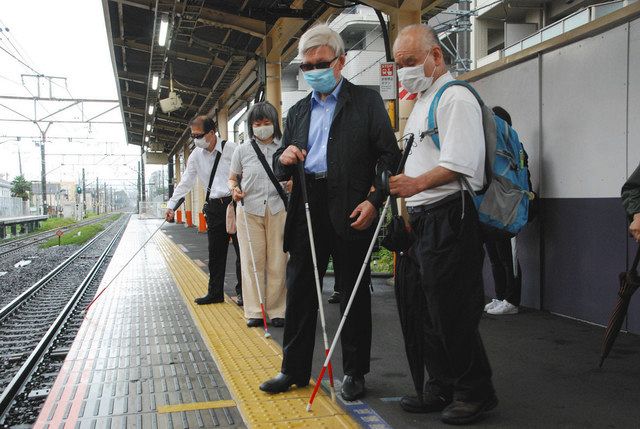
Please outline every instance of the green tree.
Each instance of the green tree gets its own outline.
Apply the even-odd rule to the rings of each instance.
[[[12,182],[11,192],[13,197],[18,197],[25,201],[29,200],[29,194],[32,188],[31,183],[25,179],[23,175],[19,175],[14,178]]]

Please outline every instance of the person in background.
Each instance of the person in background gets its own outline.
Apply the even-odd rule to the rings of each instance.
[[[420,271],[420,281],[426,300],[427,321],[431,324],[425,337],[424,353],[429,379],[422,397],[404,397],[400,404],[405,411],[418,413],[441,412],[441,420],[448,424],[469,424],[481,419],[485,413],[495,408],[498,401],[492,382],[492,370],[478,329],[484,302],[482,270],[484,255],[478,214],[469,192],[462,190],[462,177],[466,178],[473,189],[479,192],[483,187],[484,177],[485,145],[480,104],[469,90],[460,86],[453,86],[444,91],[437,108],[438,128],[441,146],[439,151],[428,134],[428,111],[438,90],[453,78],[447,70],[439,40],[432,28],[419,24],[406,27],[400,31],[394,44],[394,59],[399,68],[398,77],[403,87],[418,96],[403,132],[416,135],[416,142],[407,161],[404,173],[390,178],[390,193],[405,198],[411,226],[415,236],[414,248]]]
[[[629,231],[630,235],[638,242],[640,242],[640,164],[628,179],[626,183],[623,185],[621,193],[623,205],[629,217],[630,222]]]
[[[273,327],[283,327],[286,303],[285,274],[287,255],[283,250],[283,238],[286,210],[281,184],[272,182],[256,150],[260,151],[269,169],[274,154],[279,147],[282,135],[279,124],[278,113],[274,106],[267,102],[253,104],[248,114],[249,127],[248,132],[250,141],[237,146],[232,158],[229,179],[229,185],[234,201],[244,200],[244,205],[237,205],[237,232],[242,258],[242,277],[245,318],[249,327],[258,327],[262,325],[262,318],[258,293],[256,288],[253,263],[255,262],[261,294],[264,300],[265,310]],[[247,227],[251,236],[251,245],[255,261],[251,260]]]
[[[186,168],[169,201],[165,217],[168,222],[174,218],[174,211],[170,208],[175,206],[178,201],[193,189],[197,177],[205,187],[205,193],[209,193],[209,198],[203,209],[206,217],[209,259],[209,276],[208,291],[206,295],[195,300],[199,305],[224,302],[224,283],[227,255],[229,244],[229,235],[226,230],[226,209],[231,200],[230,192],[227,183],[231,159],[236,147],[235,142],[220,140],[217,135],[214,120],[204,115],[195,117],[190,123],[191,134],[195,147],[188,158]],[[232,234],[231,238],[236,255],[236,274],[237,278],[236,291],[238,299],[237,304],[242,306],[242,296],[240,254],[236,234]],[[217,167],[209,190],[209,183],[214,167]]]
[[[489,314],[495,315],[518,314],[521,296],[522,276],[520,265],[515,252],[516,246],[516,237],[510,238],[485,240],[484,245],[490,260],[494,281],[496,298],[487,304],[484,309]],[[497,106],[492,109],[496,115],[512,126],[512,120],[510,115],[503,107]],[[525,162],[528,168],[528,157],[525,152]],[[529,178],[529,189],[532,189],[530,177]]]

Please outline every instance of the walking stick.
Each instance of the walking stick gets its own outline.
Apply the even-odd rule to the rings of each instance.
[[[251,236],[249,231],[247,219],[244,202],[244,199],[241,199],[242,211],[247,237],[251,260],[252,260],[253,270],[255,282],[255,286],[258,294],[263,321],[264,329],[265,332],[264,335],[265,338],[270,338],[271,334],[269,333],[267,323],[266,316],[262,294],[260,290],[259,281],[256,265],[255,258],[252,246]],[[241,177],[239,175],[237,176],[238,188],[242,191],[240,184]]]
[[[93,299],[83,310],[81,313],[84,317],[90,308],[100,297],[112,283],[116,279],[135,257],[146,245],[164,225],[164,224],[168,222],[166,218],[160,225],[146,240],[134,254],[129,259],[111,279],[107,284]],[[185,198],[180,198],[176,205],[172,210],[174,211],[178,209],[182,204],[185,200]],[[169,223],[173,223],[173,220],[169,222]]]
[[[390,196],[387,196],[384,207],[368,249],[354,287],[329,350],[322,368],[316,382],[316,384],[307,405],[307,411],[311,411],[312,404],[317,394],[319,385],[329,364],[330,359],[334,351],[359,287],[361,281],[363,277],[381,228],[385,220],[386,214],[390,204]],[[400,174],[404,168],[404,165],[409,154],[414,138],[414,134],[410,134],[402,157],[397,170],[397,174]]]
[[[322,328],[326,359],[323,368],[323,374],[325,367],[328,367],[332,400],[335,400],[335,391],[332,367],[330,360],[330,353],[326,327],[325,317],[322,299],[321,287],[317,264],[317,260],[314,237],[312,227],[311,219],[308,196],[306,186],[304,167],[304,163],[299,161],[297,165],[300,178],[300,185],[302,189],[302,193],[305,210],[306,220],[310,244],[315,280],[316,291]],[[322,379],[318,379],[314,391],[317,391]]]

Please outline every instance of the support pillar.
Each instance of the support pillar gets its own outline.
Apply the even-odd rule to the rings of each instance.
[[[277,109],[278,113],[278,117],[282,120],[282,108],[281,85],[281,59],[279,55],[274,53],[267,58],[266,69],[265,99]]]
[[[193,227],[192,208],[192,192],[189,192],[185,197],[185,221],[187,227]],[[184,147],[184,153],[185,167],[187,163],[190,153],[189,145],[188,142],[185,142]]]
[[[217,114],[218,132],[222,140],[228,140],[228,124],[229,118],[228,116],[229,112],[228,107],[226,107],[220,110],[219,110]]]
[[[179,152],[174,155],[175,180],[176,184],[180,182],[181,178],[181,161]],[[180,224],[184,224],[183,217],[183,212],[185,208],[181,206],[176,212],[176,223]],[[172,197],[173,192],[172,190],[170,197]]]

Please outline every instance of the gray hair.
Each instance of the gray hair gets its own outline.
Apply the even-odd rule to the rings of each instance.
[[[406,37],[416,37],[425,51],[437,46],[441,48],[440,42],[433,28],[425,24],[413,24],[403,28],[398,34],[394,43],[393,50],[395,51],[400,40]]]
[[[328,46],[333,50],[336,56],[344,54],[345,50],[344,42],[340,34],[333,30],[326,24],[319,24],[306,31],[300,38],[298,46],[298,52],[301,57],[310,49],[322,46]]]
[[[254,139],[254,135],[252,127],[253,122],[267,119],[271,121],[274,127],[274,139],[281,139],[282,135],[278,113],[275,107],[270,102],[260,102],[254,104],[249,111],[247,120],[248,124],[248,132],[250,139]]]

